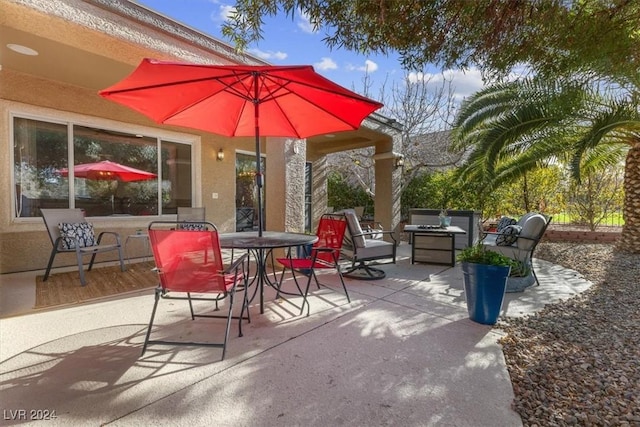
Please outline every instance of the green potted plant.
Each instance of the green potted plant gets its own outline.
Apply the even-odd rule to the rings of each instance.
[[[486,249],[481,243],[463,249],[457,254],[457,259],[461,264],[463,273],[465,297],[470,319],[481,324],[495,324],[499,316],[513,260],[497,252]]]

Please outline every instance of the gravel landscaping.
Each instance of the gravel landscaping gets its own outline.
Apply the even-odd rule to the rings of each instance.
[[[612,244],[547,242],[540,244],[536,250],[535,257],[576,270],[595,285],[582,294],[569,300],[549,305],[534,315],[522,318],[501,318],[497,326],[507,333],[501,340],[515,394],[514,409],[519,413],[525,426],[640,426],[640,254],[627,254],[615,252]]]

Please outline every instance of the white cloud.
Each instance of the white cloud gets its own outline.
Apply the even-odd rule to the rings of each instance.
[[[371,73],[372,73],[378,70],[379,67],[378,64],[373,61],[367,59],[365,62],[365,66],[363,70],[364,71]]]
[[[215,10],[210,14],[210,18],[212,22],[217,23],[229,21],[232,14],[235,13],[236,9],[234,6],[227,4],[221,3],[217,0],[209,0],[211,4],[217,5],[217,10]]]
[[[444,71],[437,74],[417,72],[410,72],[407,77],[410,83],[423,82],[430,86],[438,87],[442,85],[444,81],[450,82],[452,92],[455,100],[460,101],[465,98],[482,89],[484,85],[480,69],[475,68],[472,68],[464,70],[454,69]]]
[[[303,32],[311,34],[315,33],[313,26],[314,25],[310,22],[309,17],[306,13],[300,12],[299,11],[298,16],[297,25]]]
[[[280,51],[275,52],[273,51],[263,51],[257,48],[248,49],[250,53],[262,59],[267,60],[283,60],[287,58],[288,54]]]
[[[367,59],[364,64],[365,65],[357,66],[352,64],[348,64],[346,67],[347,71],[359,71],[368,73],[372,73],[378,70],[379,67],[378,64],[371,60]]]
[[[481,71],[477,67],[465,70],[447,70],[443,72],[444,77],[452,82],[452,86],[455,98],[461,100],[480,90],[484,87]]]
[[[335,61],[328,57],[322,57],[321,61],[313,64],[314,68],[318,70],[326,71],[327,70],[334,70],[338,68],[338,67]]]
[[[231,15],[236,11],[235,7],[231,5],[220,4],[219,7],[218,16],[218,20],[225,21],[229,20]]]

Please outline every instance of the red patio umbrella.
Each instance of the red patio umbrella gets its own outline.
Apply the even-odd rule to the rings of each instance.
[[[260,136],[307,138],[320,134],[358,129],[365,118],[384,104],[359,95],[317,74],[310,65],[290,66],[206,65],[160,61],[145,58],[132,74],[114,85],[98,92],[102,96],[140,112],[159,123],[189,127],[227,136],[255,136],[256,154],[256,182],[258,186],[258,205],[259,235],[262,236],[263,224],[261,190],[263,184],[260,154]]]

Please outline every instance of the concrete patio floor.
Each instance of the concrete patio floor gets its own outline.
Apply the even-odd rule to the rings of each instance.
[[[287,302],[274,300],[273,290],[267,289],[264,315],[259,314],[257,298],[252,305],[252,323],[243,325],[244,337],[237,337],[237,320],[233,323],[225,360],[220,362],[221,350],[202,347],[150,346],[143,358],[139,357],[153,302],[152,290],[91,303],[41,311],[29,310],[29,299],[34,292],[36,272],[0,276],[0,296],[0,404],[2,425],[29,424],[54,410],[56,417],[46,425],[302,426],[377,425],[426,426],[519,426],[522,420],[511,408],[514,393],[498,341],[500,330],[468,320],[460,268],[409,263],[410,245],[402,243],[397,264],[382,266],[388,277],[377,281],[346,280],[352,301],[349,305],[334,274],[323,274],[320,278],[334,289],[312,289],[310,317],[298,315],[299,298]],[[543,261],[534,260],[541,285],[516,294],[507,294],[502,313],[512,317],[530,314],[550,303],[582,292],[590,285],[577,273]],[[189,319],[187,303],[160,301],[153,337],[172,336],[190,340],[217,338],[222,332],[220,319]]]

